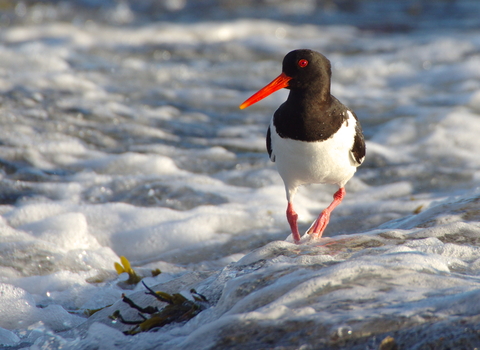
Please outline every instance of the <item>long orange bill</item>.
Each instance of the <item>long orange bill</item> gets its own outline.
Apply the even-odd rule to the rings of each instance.
[[[239,106],[240,110],[246,108],[255,103],[259,101],[276,91],[283,88],[288,87],[288,83],[292,78],[288,76],[284,73],[282,73],[270,83],[249,98]]]

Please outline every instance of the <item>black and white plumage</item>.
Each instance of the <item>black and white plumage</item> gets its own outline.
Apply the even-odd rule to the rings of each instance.
[[[339,186],[339,190],[334,194],[334,200],[319,216],[308,231],[315,238],[321,237],[329,221],[330,213],[342,200],[345,194],[344,186],[352,177],[365,158],[365,142],[360,124],[355,114],[330,94],[331,76],[331,68],[330,61],[320,53],[310,50],[296,50],[287,54],[283,61],[282,74],[243,103],[240,108],[245,108],[282,88],[291,89],[288,98],[275,112],[267,132],[267,149],[271,160],[276,163],[277,169],[284,182],[287,196],[287,219],[290,225],[294,241],[298,243],[300,239],[297,223],[298,216],[293,208],[293,198],[299,186],[312,183],[335,184]]]

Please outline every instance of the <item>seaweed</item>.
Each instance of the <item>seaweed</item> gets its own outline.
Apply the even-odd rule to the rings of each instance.
[[[126,320],[117,309],[109,318],[120,321],[121,323],[129,325],[135,325],[135,327],[125,332],[126,335],[134,335],[138,333],[160,328],[168,324],[185,322],[191,319],[207,308],[208,302],[206,297],[192,289],[190,291],[193,300],[188,299],[180,293],[169,294],[164,292],[157,292],[150,288],[142,280],[142,283],[147,290],[145,294],[154,296],[157,300],[167,304],[166,306],[160,309],[155,306],[142,307],[123,294],[121,299],[131,307],[139,311],[140,320]]]

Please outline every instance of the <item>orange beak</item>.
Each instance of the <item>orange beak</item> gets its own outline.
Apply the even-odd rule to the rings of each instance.
[[[246,108],[255,103],[259,101],[276,91],[283,88],[288,87],[288,83],[292,78],[288,76],[284,73],[282,73],[270,83],[249,98],[239,106],[240,110]]]

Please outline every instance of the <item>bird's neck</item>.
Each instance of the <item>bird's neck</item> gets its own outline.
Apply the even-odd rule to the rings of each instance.
[[[316,89],[311,88],[305,89],[291,89],[287,101],[288,102],[293,103],[299,105],[308,106],[316,108],[327,107],[332,103],[332,98],[329,87],[323,87]]]
[[[290,105],[295,107],[298,111],[303,111],[310,115],[312,110],[321,111],[327,110],[331,105],[333,101],[333,98],[330,93],[330,89],[325,88],[321,89],[299,89],[291,90],[287,99],[286,103]]]
[[[311,91],[301,93],[297,90],[291,90],[289,97],[285,103],[277,110],[274,116],[274,123],[277,132],[281,137],[305,141],[321,141],[327,139],[339,129],[344,120],[346,107],[328,93],[328,97]]]

